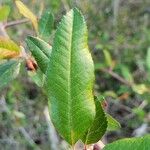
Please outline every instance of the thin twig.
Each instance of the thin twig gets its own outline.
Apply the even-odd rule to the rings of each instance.
[[[0,35],[5,37],[9,38],[9,37],[5,29],[3,24],[1,22],[0,24]]]
[[[10,27],[22,24],[29,22],[31,20],[24,18],[26,19],[17,20],[5,23],[4,26],[5,29]]]
[[[110,69],[101,68],[100,70],[103,72],[107,73],[112,76],[112,77],[116,79],[122,83],[130,87],[133,86],[133,83],[130,82],[126,80],[122,77],[116,73],[114,72]]]

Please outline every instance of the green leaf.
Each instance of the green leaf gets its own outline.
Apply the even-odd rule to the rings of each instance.
[[[16,78],[19,73],[20,67],[20,62],[18,61],[13,60],[5,62],[4,62],[0,64],[0,89],[5,86],[11,81],[15,78]]]
[[[10,7],[6,5],[5,5],[1,7],[0,8],[0,21],[4,21],[8,19],[7,18],[10,12]]]
[[[147,51],[146,60],[146,65],[149,71],[150,71],[150,46]]]
[[[47,90],[49,98],[49,105],[50,115],[53,123],[56,128],[62,137],[68,142],[73,145],[75,143],[84,136],[92,124],[95,116],[95,106],[93,94],[92,89],[93,91],[94,75],[94,65],[88,48],[87,41],[87,29],[85,21],[82,15],[79,10],[75,8],[69,12],[63,18],[57,29],[52,50],[51,56],[48,67],[47,72]]]
[[[38,31],[38,25],[37,18],[30,10],[26,5],[19,0],[15,0],[16,5],[20,13],[21,14],[25,17],[29,19],[32,23],[35,30]]]
[[[121,127],[120,123],[110,115],[108,114],[106,114],[107,118],[108,124],[107,130],[110,131],[112,131],[120,129]]]
[[[44,75],[42,71],[38,69],[37,71],[28,71],[28,75],[30,76],[32,80],[37,86],[42,87],[44,86],[45,78],[45,73]]]
[[[97,143],[101,138],[104,134],[107,128],[107,119],[103,110],[102,105],[101,107],[101,102],[95,97],[96,113],[96,115],[94,121],[92,125],[88,131],[88,132],[83,140],[86,144],[88,144]]]
[[[132,109],[132,112],[138,116],[138,118],[140,118],[142,120],[144,118],[145,114],[146,113],[144,109],[140,107],[136,107]]]
[[[102,63],[96,63],[95,62],[94,67],[96,71],[106,67],[106,65]]]
[[[49,63],[49,58],[51,54],[51,51],[52,47],[50,45],[39,38],[35,37],[30,37],[32,36],[28,37],[27,36],[26,42],[29,49],[37,62],[38,65],[42,72],[45,73],[47,69],[48,61]]]
[[[105,146],[103,150],[149,150],[150,148],[150,135],[146,135],[146,136],[138,138],[128,138],[116,141]]]
[[[39,21],[39,34],[40,38],[45,39],[43,40],[49,41],[51,33],[53,29],[54,23],[54,18],[53,14],[49,11],[48,10],[44,12],[41,17]]]
[[[0,59],[7,59],[17,57],[20,55],[20,48],[16,43],[9,39],[4,37],[0,37]]]
[[[123,65],[122,64],[120,68],[122,73],[122,74],[125,79],[130,82],[133,83],[134,81],[132,74],[127,66]]]
[[[111,56],[111,55],[108,50],[104,49],[106,50],[103,50],[104,55],[106,64],[108,67],[113,67],[112,64],[113,66],[113,62]]]
[[[149,90],[149,89],[146,84],[134,84],[132,87],[133,91],[137,93],[142,95],[143,94],[150,91]]]
[[[104,96],[107,97],[111,97],[116,99],[118,97],[116,93],[115,92],[110,90],[111,91],[108,90],[104,92]]]

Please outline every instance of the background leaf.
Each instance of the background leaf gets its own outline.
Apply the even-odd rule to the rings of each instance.
[[[54,17],[52,13],[48,10],[46,10],[42,15],[39,21],[39,34],[40,38],[45,39],[43,40],[49,41],[51,33],[53,29],[54,23]]]
[[[15,78],[16,78],[19,73],[20,67],[20,62],[18,61],[12,60],[10,61],[5,62],[1,64],[0,65],[0,89],[5,86],[11,81]]]
[[[150,91],[149,90],[149,89],[146,84],[134,84],[132,87],[133,91],[139,94],[143,94]]]
[[[28,74],[34,83],[40,87],[43,87],[45,80],[45,74],[42,73],[44,72],[40,72],[42,71],[38,69],[37,71],[28,71]]]
[[[1,7],[0,8],[0,21],[4,21],[8,19],[7,18],[10,12],[10,7],[6,5],[5,5]]]
[[[16,5],[19,11],[22,15],[30,20],[31,20],[32,23],[36,31],[38,31],[38,28],[37,17],[32,13],[28,7],[19,0],[15,0]]]
[[[16,43],[9,39],[4,37],[0,37],[0,59],[2,59],[7,58],[5,59],[17,57],[20,55],[20,48]]]
[[[104,149],[105,150],[149,150],[150,146],[150,135],[149,135],[139,138],[128,138],[116,141],[112,143],[105,146]]]
[[[28,47],[35,59],[42,72],[45,73],[47,69],[48,61],[49,63],[49,58],[51,54],[51,51],[52,47],[50,45],[39,38],[33,37],[28,37],[26,40],[26,42],[28,46]]]
[[[124,78],[128,81],[132,83],[134,83],[134,80],[132,74],[129,69],[126,65],[121,65],[120,70],[121,68],[121,72]]]
[[[67,13],[63,18],[57,29],[52,50],[51,56],[48,67],[47,74],[47,90],[49,97],[49,107],[51,118],[56,128],[62,137],[68,142],[73,145],[75,143],[82,137],[83,137],[89,128],[91,126],[95,116],[95,106],[92,89],[93,91],[94,71],[94,67],[92,59],[88,49],[87,40],[87,30],[85,22],[80,12],[76,8]]]
[[[111,55],[109,51],[105,49],[106,50],[103,50],[104,55],[106,64],[107,66],[113,68],[113,61]]]
[[[108,125],[107,129],[108,131],[112,131],[120,129],[121,126],[119,122],[110,115],[108,114],[106,114],[107,118]]]
[[[146,65],[149,71],[150,71],[150,46],[147,51],[146,60]]]
[[[104,134],[107,128],[107,119],[104,112],[100,102],[96,97],[95,99],[96,111],[96,115],[93,123],[85,137],[83,141],[85,141],[86,145],[87,144],[97,143],[101,138]]]

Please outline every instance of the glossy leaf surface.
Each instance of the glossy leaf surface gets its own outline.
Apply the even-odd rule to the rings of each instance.
[[[75,143],[84,136],[90,126],[91,126],[95,116],[95,106],[92,89],[93,89],[94,75],[94,67],[92,59],[88,49],[87,40],[87,28],[83,17],[81,13],[77,9],[73,9],[64,16],[59,25],[56,32],[53,46],[51,56],[48,67],[47,74],[47,90],[49,98],[49,105],[50,115],[53,123],[57,130],[64,139],[68,142],[73,145]]]

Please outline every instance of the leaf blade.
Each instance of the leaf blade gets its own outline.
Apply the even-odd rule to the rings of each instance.
[[[0,8],[0,21],[4,21],[8,19],[7,18],[10,12],[10,7],[6,5],[5,5],[1,7]]]
[[[97,143],[101,138],[104,134],[107,128],[107,119],[105,115],[104,111],[99,100],[98,101],[97,97],[95,97],[96,113],[95,118],[92,125],[89,130],[83,141],[85,141],[85,144],[90,144]]]
[[[28,71],[28,75],[29,75],[31,79],[37,86],[42,87],[44,86],[45,78],[45,73],[44,75],[42,71],[38,69],[36,72],[32,71]]]
[[[146,136],[138,138],[127,138],[120,140],[114,142],[109,144],[104,147],[104,150],[149,150],[150,144],[150,135],[146,135]]]
[[[103,51],[105,59],[106,65],[109,67],[113,68],[113,62],[110,52],[108,50],[104,49]]]
[[[4,37],[0,37],[0,59],[7,59],[17,57],[20,55],[20,48],[16,43],[9,39]]]
[[[108,114],[106,114],[107,118],[108,125],[107,130],[109,131],[113,131],[121,128],[121,126],[119,122],[110,115]]]
[[[19,73],[20,67],[20,63],[19,61],[11,60],[12,61],[5,62],[1,64],[0,65],[0,89],[7,85],[7,84],[15,78],[16,78]]]
[[[62,20],[58,27],[56,32],[53,46],[50,61],[48,66],[47,75],[47,90],[49,97],[49,107],[51,118],[56,128],[62,137],[68,142],[73,145],[74,143],[82,137],[91,125],[94,119],[95,113],[95,107],[93,95],[92,91],[94,78],[94,67],[92,59],[88,49],[87,42],[87,30],[85,22],[80,12],[76,9],[74,9],[67,13],[67,14]]]
[[[48,63],[49,62],[49,58],[51,54],[51,51],[52,47],[50,45],[39,38],[30,36],[28,38],[27,36],[26,42],[29,49],[37,62],[38,66],[39,66],[41,71],[44,73],[46,72]]]
[[[46,10],[42,15],[39,21],[39,37],[40,37],[45,40],[48,41],[50,37],[51,33],[53,29],[54,23],[54,17],[52,13],[48,10]]]
[[[19,0],[15,0],[16,5],[20,13],[21,14],[25,17],[29,19],[29,21],[30,19],[36,31],[38,31],[38,27],[37,18],[29,9],[26,5]]]

